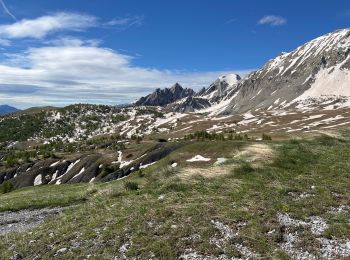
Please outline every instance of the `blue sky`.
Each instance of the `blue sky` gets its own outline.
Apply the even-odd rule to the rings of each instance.
[[[187,87],[198,89],[209,84],[219,76],[226,73],[234,72],[244,75],[260,66],[283,51],[289,51],[314,38],[337,29],[350,27],[350,2],[345,0],[333,1],[304,1],[190,0],[137,0],[62,0],[58,1],[38,0],[3,0],[0,11],[0,102],[23,108],[33,106],[51,105],[62,106],[70,103],[83,102],[113,104],[130,102],[156,88],[169,86],[177,81]]]

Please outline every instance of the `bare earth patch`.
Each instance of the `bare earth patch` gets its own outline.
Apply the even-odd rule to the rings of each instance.
[[[214,166],[213,167],[207,168],[186,168],[182,171],[181,175],[179,175],[182,179],[186,179],[186,180],[196,176],[201,176],[207,178],[214,178],[220,176],[229,174],[231,172],[226,167]]]
[[[245,147],[245,149],[244,150],[239,152],[235,157],[237,159],[242,159],[246,161],[250,162],[255,166],[259,166],[265,162],[267,161],[271,161],[274,157],[274,152],[272,148],[269,145],[265,144],[252,144],[252,145]]]
[[[51,216],[57,215],[62,212],[63,208],[49,208],[51,209],[46,208],[46,209],[23,210],[16,212],[6,212],[0,213],[0,236],[15,232],[21,232],[26,230],[31,229],[43,223],[45,219]]]

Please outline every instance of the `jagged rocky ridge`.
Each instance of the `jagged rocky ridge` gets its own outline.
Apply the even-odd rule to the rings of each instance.
[[[194,95],[196,93],[191,89],[184,89],[180,84],[176,83],[175,85],[170,88],[161,89],[157,89],[152,93],[145,97],[140,98],[139,100],[135,102],[136,107],[137,106],[164,106],[169,104],[186,97],[190,97]]]
[[[171,88],[166,88],[162,90],[158,89],[150,95],[143,97],[134,104],[136,106],[160,106],[164,107],[168,110],[176,112],[194,112],[199,110],[206,109],[220,102],[234,89],[237,84],[241,79],[240,75],[234,74],[228,74],[220,77],[207,88],[203,88],[196,94],[194,90],[186,88],[185,90],[182,86],[177,83]]]

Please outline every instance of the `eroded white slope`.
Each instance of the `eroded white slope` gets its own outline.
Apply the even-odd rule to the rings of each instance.
[[[311,98],[319,98],[327,96],[346,96],[350,98],[350,71],[346,69],[341,68],[344,63],[350,59],[350,55],[344,62],[334,67],[326,69],[322,69],[316,74],[315,81],[308,90],[304,92],[301,96],[296,99],[299,100],[303,100]]]

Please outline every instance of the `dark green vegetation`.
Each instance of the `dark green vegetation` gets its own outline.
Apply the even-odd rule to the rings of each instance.
[[[220,134],[214,133],[210,133],[206,131],[198,131],[193,134],[189,134],[184,136],[185,141],[186,140],[192,140],[203,141],[207,140],[214,141],[221,141],[230,140],[228,141],[237,140],[249,140],[249,138],[247,134],[242,135],[240,134],[234,134],[234,132],[233,131],[229,131],[224,133],[218,133]],[[269,137],[266,139],[262,139],[265,140],[271,140],[273,139],[269,136],[265,135],[262,136]]]
[[[8,193],[12,191],[13,191],[14,188],[12,182],[8,181],[4,181],[0,186],[0,193]]]
[[[40,138],[65,137],[70,138],[74,136],[76,127],[80,127],[84,133],[79,137],[83,139],[99,128],[106,121],[112,124],[127,120],[128,116],[122,113],[121,110],[110,106],[98,105],[77,104],[62,108],[58,108],[49,110],[37,111],[34,113],[29,113],[21,112],[2,117],[0,120],[0,142],[15,141],[24,141],[34,137]]]
[[[30,208],[76,205],[65,210],[63,214],[28,232],[10,234],[0,240],[0,259],[8,259],[16,252],[27,259],[51,259],[55,254],[64,259],[83,259],[90,255],[91,259],[110,259],[136,256],[142,259],[175,259],[182,255],[187,249],[191,249],[201,255],[239,257],[243,255],[235,245],[239,244],[266,258],[289,259],[281,247],[285,230],[277,220],[277,213],[287,213],[293,218],[306,221],[310,216],[318,216],[327,220],[328,228],[322,233],[323,237],[340,240],[350,238],[349,216],[345,212],[329,214],[331,208],[350,204],[350,191],[349,187],[350,173],[350,136],[347,132],[340,139],[324,136],[310,140],[271,141],[257,145],[271,147],[274,151],[274,156],[267,161],[261,153],[264,164],[259,166],[242,156],[249,146],[257,144],[251,141],[214,141],[193,142],[177,150],[157,163],[124,179],[104,184],[90,184],[47,186],[23,189],[0,196],[0,211]],[[319,251],[319,244],[308,228],[300,227],[299,250],[307,250],[317,255]],[[224,239],[213,223],[221,222],[239,235]],[[214,159],[210,162],[187,163],[186,160],[197,154]],[[223,166],[211,166],[217,158],[223,156],[231,160]],[[210,176],[190,174],[197,168],[211,172]],[[181,167],[172,168],[168,166],[173,162],[178,162]],[[297,196],[303,193],[309,194],[301,199]],[[68,249],[63,253],[56,253],[63,248]]]

